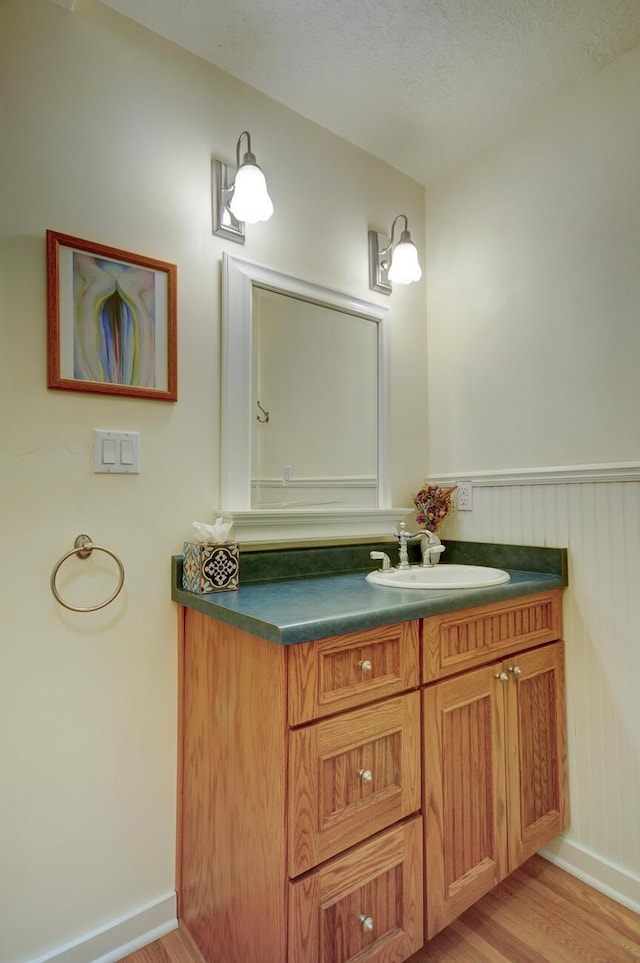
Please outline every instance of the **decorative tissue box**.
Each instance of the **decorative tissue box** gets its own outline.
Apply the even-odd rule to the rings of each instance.
[[[230,591],[239,589],[239,543],[229,542],[221,544],[184,542],[182,587],[185,590],[200,594],[205,594],[220,591]]]

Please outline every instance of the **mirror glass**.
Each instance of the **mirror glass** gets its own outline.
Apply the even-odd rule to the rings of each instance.
[[[216,512],[234,517],[234,537],[240,541],[284,541],[333,536],[387,535],[410,509],[391,509],[387,454],[388,308],[224,254],[223,259],[221,474],[221,497]]]
[[[252,391],[255,399],[253,424],[251,508],[272,508],[320,506],[378,508],[378,325],[377,321],[286,294],[254,286],[252,309],[253,376]]]

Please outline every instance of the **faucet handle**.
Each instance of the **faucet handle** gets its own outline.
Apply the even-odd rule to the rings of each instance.
[[[370,558],[374,560],[382,560],[381,571],[389,571],[391,567],[390,560],[389,556],[385,553],[381,551],[370,551]]]

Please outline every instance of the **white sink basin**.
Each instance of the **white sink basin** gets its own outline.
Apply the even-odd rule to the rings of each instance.
[[[409,570],[392,569],[386,572],[379,570],[369,573],[366,577],[367,581],[380,586],[409,589],[463,589],[492,586],[510,581],[510,575],[505,571],[490,567],[459,564],[438,564],[432,567],[412,566]]]

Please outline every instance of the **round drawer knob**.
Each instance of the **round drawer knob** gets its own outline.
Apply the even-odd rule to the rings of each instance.
[[[372,932],[374,927],[374,922],[372,918],[367,916],[362,912],[359,916],[359,921],[360,921],[365,932]]]
[[[511,667],[510,666],[508,671],[512,673],[514,677],[516,677],[520,676],[522,672],[521,668],[517,665]]]
[[[363,783],[372,783],[373,779],[373,774],[371,770],[367,769],[359,769],[358,774],[361,779]]]
[[[367,659],[365,660],[359,660],[357,664],[358,668],[363,672],[372,672],[372,664],[371,660]]]
[[[495,678],[503,683],[508,681],[508,676],[506,672],[502,671],[503,672],[497,673],[495,674]]]

